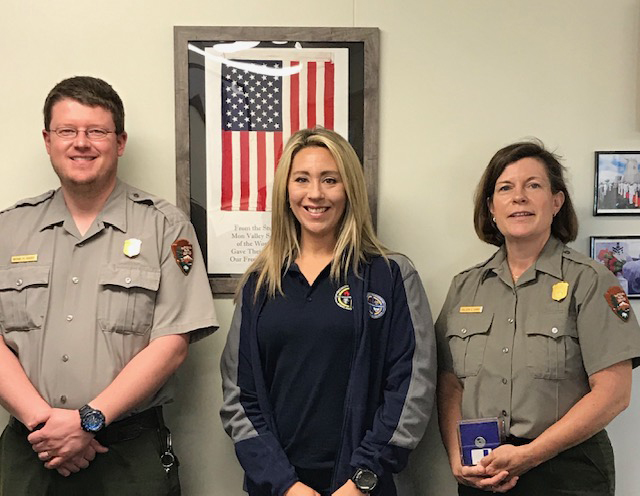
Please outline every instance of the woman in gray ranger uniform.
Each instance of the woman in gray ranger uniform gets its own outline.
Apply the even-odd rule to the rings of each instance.
[[[439,358],[438,401],[440,428],[454,476],[459,484],[459,495],[479,495],[485,491],[506,492],[510,495],[613,495],[615,483],[612,449],[604,427],[629,404],[632,366],[636,366],[640,355],[640,330],[627,298],[616,277],[602,265],[564,245],[577,237],[578,223],[557,157],[535,141],[509,145],[494,154],[476,190],[474,217],[475,228],[479,238],[500,248],[490,259],[455,276],[436,326]],[[506,442],[472,466],[463,466],[456,430],[459,419],[502,418],[507,436]]]
[[[245,276],[221,364],[225,402],[221,414],[226,430],[234,441],[237,456],[245,472],[245,487],[251,496],[360,496],[364,494],[396,496],[393,475],[405,467],[408,455],[423,435],[433,404],[436,378],[435,337],[428,303],[419,276],[406,257],[385,250],[373,232],[362,167],[351,145],[335,132],[318,128],[296,132],[289,140],[276,171],[273,190],[271,239]]]

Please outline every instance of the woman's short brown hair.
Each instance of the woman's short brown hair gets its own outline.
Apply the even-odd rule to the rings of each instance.
[[[537,140],[518,142],[507,146],[499,150],[491,159],[476,189],[474,201],[474,227],[479,238],[483,241],[500,247],[505,240],[492,218],[489,208],[489,203],[493,196],[496,182],[508,165],[524,158],[533,158],[538,160],[545,168],[551,186],[552,194],[563,192],[565,197],[563,205],[552,221],[551,234],[565,243],[575,240],[578,233],[578,220],[565,182],[564,175],[565,168],[559,161],[560,157],[544,148],[543,142]]]

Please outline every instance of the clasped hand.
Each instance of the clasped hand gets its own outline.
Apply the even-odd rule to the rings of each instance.
[[[84,431],[80,426],[78,411],[52,408],[48,419],[43,419],[44,427],[31,433],[27,438],[40,460],[44,462],[44,466],[49,469],[55,469],[65,477],[80,470],[88,467],[98,453],[106,453],[108,449],[95,440],[93,435]]]
[[[513,488],[516,484],[519,477],[537,465],[527,445],[517,446],[507,444],[498,447],[479,461],[478,465],[472,466],[463,466],[459,464],[454,470],[454,475],[460,483],[480,489],[503,493]]]

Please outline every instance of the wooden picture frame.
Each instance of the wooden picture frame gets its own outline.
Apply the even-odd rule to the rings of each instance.
[[[229,297],[236,291],[239,278],[266,240],[271,226],[263,221],[268,216],[270,189],[269,178],[275,168],[269,160],[275,161],[290,132],[316,124],[334,129],[347,137],[362,160],[374,225],[377,215],[379,30],[375,28],[229,27],[175,26],[174,32],[176,131],[176,177],[177,203],[191,218],[206,260],[212,291],[216,297]],[[248,165],[254,158],[240,159],[240,167],[227,162],[229,155],[245,153],[233,139],[247,146],[247,155],[251,157],[252,150],[267,150],[267,160],[255,151],[256,173]],[[275,86],[279,93],[265,92],[257,100],[253,83],[244,84],[250,76],[256,76]],[[266,105],[278,100],[276,116],[264,114],[264,121],[257,122],[265,109],[256,110],[253,101],[263,99]],[[249,114],[237,113],[235,97],[241,98]],[[265,130],[237,128],[245,119],[247,126],[263,126]],[[297,76],[284,72],[297,70],[302,65]],[[267,127],[266,118],[278,122]],[[237,236],[232,239],[233,229],[238,229]],[[236,219],[247,223],[240,226]]]

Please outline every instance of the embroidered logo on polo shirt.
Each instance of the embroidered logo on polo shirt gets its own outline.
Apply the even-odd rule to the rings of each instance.
[[[622,288],[618,286],[612,286],[604,294],[605,299],[613,311],[625,322],[629,319],[631,308],[629,301],[626,294]]]
[[[352,310],[353,307],[352,302],[352,298],[350,293],[350,289],[348,285],[344,285],[336,291],[335,296],[335,301],[338,306],[346,310]]]
[[[372,319],[376,319],[381,318],[385,314],[386,310],[386,303],[384,299],[380,296],[374,293],[369,292],[367,295],[367,301],[369,308],[369,313]]]

